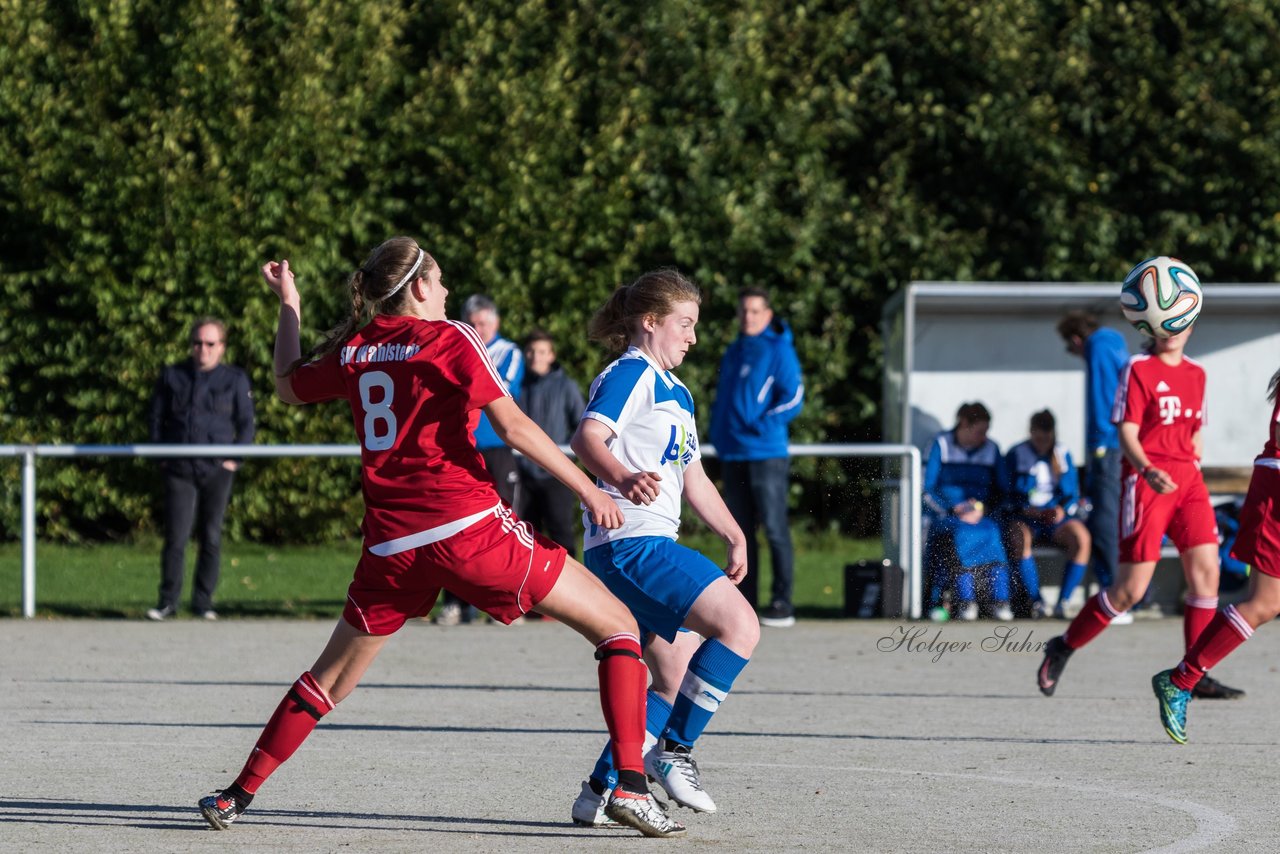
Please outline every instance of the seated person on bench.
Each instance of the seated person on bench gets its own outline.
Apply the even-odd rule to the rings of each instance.
[[[1006,469],[1010,482],[1006,492],[1010,534],[1012,542],[1011,552],[1020,550],[1019,577],[1032,604],[1032,617],[1046,616],[1046,608],[1040,594],[1037,564],[1033,555],[1033,545],[1051,544],[1063,548],[1067,559],[1060,593],[1052,615],[1063,619],[1065,604],[1083,579],[1091,549],[1091,538],[1086,526],[1077,516],[1079,505],[1079,478],[1069,450],[1056,442],[1056,421],[1049,409],[1033,414],[1030,420],[1030,438],[1013,447],[1006,456]]]
[[[1001,505],[1004,482],[1003,459],[997,445],[986,437],[992,416],[983,404],[975,402],[962,405],[958,410],[956,427],[938,434],[932,443],[924,478],[924,502],[930,525],[924,554],[933,578],[930,591],[930,618],[946,619],[941,593],[949,586],[953,586],[955,616],[963,620],[975,620],[979,614],[975,574],[979,575],[993,617],[1001,621],[1013,618],[1009,605],[1009,574],[999,526],[989,514]]]

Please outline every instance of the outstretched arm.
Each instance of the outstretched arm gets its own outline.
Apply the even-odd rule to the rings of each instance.
[[[483,408],[493,428],[502,441],[542,467],[577,494],[589,512],[594,523],[609,529],[620,527],[623,522],[622,512],[615,502],[595,485],[519,407],[511,397],[505,396],[496,399]]]
[[[612,455],[606,443],[613,435],[612,429],[604,423],[593,418],[583,418],[569,444],[586,468],[601,480],[612,486],[634,504],[650,504],[658,497],[660,490],[659,483],[662,478],[655,472],[632,472]]]
[[[728,509],[711,479],[707,476],[700,460],[696,460],[686,468],[684,476],[684,495],[690,506],[702,521],[706,523],[727,545],[727,554],[725,573],[737,585],[747,575],[747,553],[745,536]]]
[[[288,372],[289,367],[301,358],[300,341],[300,296],[287,260],[267,262],[262,268],[262,274],[269,287],[280,298],[280,309],[274,351],[274,375],[277,394],[284,402],[291,404],[304,403],[293,391],[291,378]]]

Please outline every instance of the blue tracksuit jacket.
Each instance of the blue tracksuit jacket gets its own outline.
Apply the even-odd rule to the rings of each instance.
[[[785,322],[776,319],[763,332],[754,336],[740,335],[727,349],[721,361],[717,391],[712,411],[710,437],[720,459],[732,461],[751,461],[788,456],[788,425],[801,411],[804,395],[804,385],[791,331]]]

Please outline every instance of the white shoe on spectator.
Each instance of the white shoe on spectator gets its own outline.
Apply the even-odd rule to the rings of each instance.
[[[445,626],[455,626],[460,624],[461,620],[461,606],[457,603],[450,602],[443,605],[440,611],[434,620],[436,625]]]
[[[1005,622],[1011,621],[1015,618],[1010,607],[1007,603],[998,603],[993,610],[993,618],[998,621]]]
[[[974,602],[970,602],[963,605],[960,609],[957,615],[957,619],[963,621],[973,621],[977,620],[979,613],[978,605]]]
[[[793,606],[784,601],[775,600],[769,607],[759,614],[759,621],[762,626],[779,628],[795,626],[796,620]]]
[[[176,609],[172,606],[164,606],[160,608],[151,608],[146,611],[146,618],[153,621],[164,621],[175,615]]]

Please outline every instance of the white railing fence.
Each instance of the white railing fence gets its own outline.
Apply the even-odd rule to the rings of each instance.
[[[24,618],[34,618],[36,605],[36,457],[63,458],[105,456],[130,457],[222,457],[245,458],[300,457],[359,457],[360,445],[169,445],[147,444],[123,445],[79,445],[38,444],[34,445],[0,445],[0,456],[20,457],[22,461],[22,606]],[[904,570],[903,602],[908,604],[908,616],[918,620],[922,615],[921,516],[922,469],[919,450],[912,445],[892,444],[797,444],[788,448],[793,457],[875,457],[902,460],[896,509],[898,556],[899,564]],[[715,457],[714,447],[702,445],[704,456]]]

